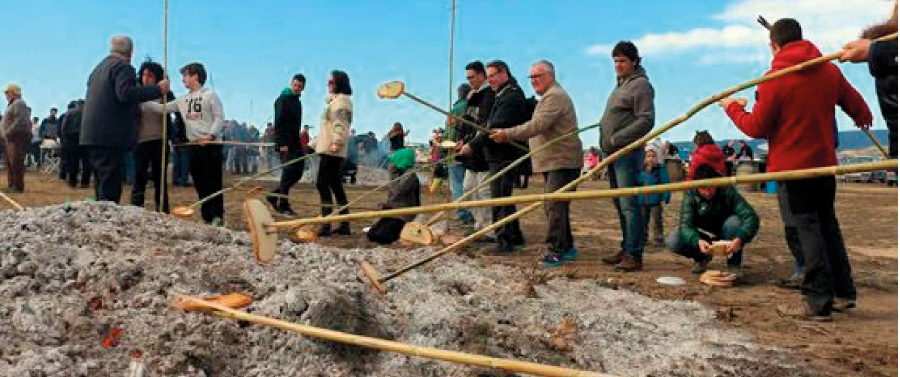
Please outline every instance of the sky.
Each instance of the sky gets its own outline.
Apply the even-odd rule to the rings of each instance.
[[[534,94],[526,77],[531,63],[544,58],[555,64],[559,81],[573,99],[581,127],[598,122],[615,81],[610,50],[617,41],[630,40],[636,43],[655,91],[656,127],[680,116],[705,98],[765,73],[771,63],[766,31],[754,21],[761,14],[772,22],[782,17],[796,18],[804,28],[804,36],[826,53],[837,51],[865,27],[889,17],[893,0],[735,0],[731,1],[501,0],[489,1],[457,0],[452,70],[449,57],[452,0],[312,0],[222,1],[208,2],[170,0],[168,16],[168,68],[173,74],[173,92],[184,94],[177,68],[194,61],[202,62],[211,76],[207,84],[222,98],[226,118],[262,125],[271,120],[274,100],[296,72],[305,74],[308,85],[301,98],[304,107],[303,122],[316,128],[324,105],[328,73],[335,68],[347,71],[353,88],[354,124],[357,133],[372,131],[381,138],[396,120],[411,130],[411,141],[426,141],[432,129],[443,125],[444,116],[406,98],[378,99],[374,93],[381,84],[394,80],[404,81],[408,92],[447,109],[451,102],[451,89],[465,81],[464,65],[471,61],[505,60],[529,97]],[[0,0],[5,37],[0,44],[0,84],[19,83],[34,116],[45,117],[53,106],[63,109],[70,100],[84,97],[88,74],[108,53],[110,36],[121,34],[132,36],[135,43],[133,63],[136,67],[148,56],[162,62],[164,2],[147,0],[100,1]],[[662,136],[675,141],[690,140],[696,130],[709,130],[716,139],[744,138],[715,104]],[[840,64],[842,72],[863,95],[876,117],[875,128],[884,129],[873,82],[864,64]],[[585,146],[598,144],[597,130],[582,134]],[[840,130],[853,129],[852,121],[840,112],[838,118]],[[753,98],[751,89],[736,96]]]

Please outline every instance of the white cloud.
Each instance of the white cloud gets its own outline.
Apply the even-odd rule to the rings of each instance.
[[[715,22],[722,23],[722,27],[710,27],[650,34],[632,39],[644,56],[649,56],[696,51],[713,51],[724,48],[737,49],[746,48],[747,57],[736,57],[732,54],[729,58],[716,60],[723,64],[758,60],[758,54],[750,48],[757,48],[768,41],[767,32],[755,21],[760,14],[771,22],[784,17],[796,18],[804,27],[804,37],[816,43],[824,51],[836,50],[851,39],[855,38],[864,27],[888,18],[894,1],[877,0],[739,0],[728,5],[722,13],[710,17]],[[598,44],[587,47],[586,52],[590,55],[604,55],[611,51],[612,46],[608,44]],[[697,62],[711,64],[716,61],[707,52],[707,58],[700,57]]]

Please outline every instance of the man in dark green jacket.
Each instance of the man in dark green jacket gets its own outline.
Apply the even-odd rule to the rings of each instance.
[[[699,274],[705,272],[707,263],[712,259],[709,248],[712,241],[717,240],[728,241],[727,251],[730,255],[727,260],[728,269],[739,274],[742,258],[742,249],[757,235],[759,228],[759,218],[755,211],[734,187],[719,188],[711,187],[702,187],[685,192],[682,202],[679,228],[677,232],[672,232],[666,245],[674,252],[694,260],[697,264],[692,273]],[[718,178],[723,176],[709,165],[702,164],[695,174],[695,180]]]
[[[300,101],[300,96],[305,87],[306,80],[304,75],[298,73],[293,76],[289,88],[284,89],[276,101],[274,107],[275,112],[274,119],[275,143],[278,149],[279,157],[283,164],[303,156],[305,152],[301,146],[300,134],[302,115],[302,105]],[[290,188],[302,178],[304,167],[304,161],[300,162],[284,167],[282,171],[278,188],[272,192],[281,196],[271,196],[267,198],[272,207],[281,214],[289,216],[297,216],[291,207],[288,198]]]

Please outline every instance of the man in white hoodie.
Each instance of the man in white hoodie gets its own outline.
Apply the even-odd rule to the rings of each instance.
[[[219,140],[223,125],[223,108],[217,93],[203,87],[208,77],[204,65],[194,62],[181,68],[182,82],[190,92],[166,104],[166,112],[180,112],[185,122],[187,139],[194,145],[186,146],[190,157],[190,170],[199,199],[204,198],[222,189],[222,146],[207,143]],[[218,195],[201,205],[201,215],[204,221],[216,225],[223,225],[224,203],[222,195]],[[148,107],[162,113],[163,105],[151,102]]]

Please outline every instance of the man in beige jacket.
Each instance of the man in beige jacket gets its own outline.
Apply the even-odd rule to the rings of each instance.
[[[0,123],[0,129],[5,146],[5,151],[4,155],[7,168],[7,181],[8,187],[7,191],[18,192],[24,192],[24,176],[25,170],[24,161],[31,138],[31,131],[30,110],[22,99],[21,87],[14,84],[9,84],[4,91],[7,101],[7,106]]]
[[[542,60],[532,65],[529,76],[535,91],[540,97],[530,121],[511,128],[493,131],[491,137],[495,142],[506,143],[512,140],[528,140],[531,150],[539,149],[552,140],[577,130],[577,122],[575,108],[569,96],[556,80],[554,66],[548,61]],[[577,178],[583,165],[582,143],[577,134],[557,142],[532,156],[534,172],[543,173],[545,181],[544,192],[548,193],[556,191]],[[569,202],[545,202],[544,207],[547,218],[547,236],[548,252],[544,257],[544,263],[550,266],[558,266],[577,257],[577,250],[574,245],[569,216]]]

